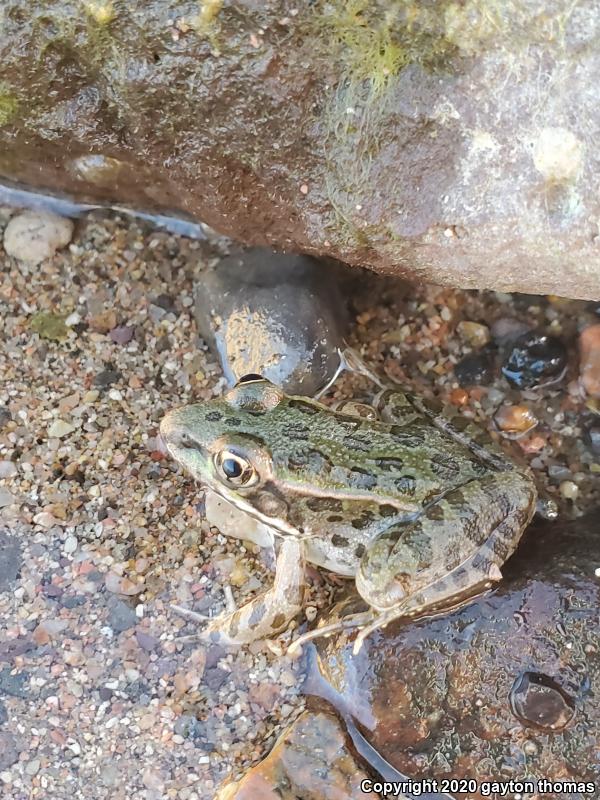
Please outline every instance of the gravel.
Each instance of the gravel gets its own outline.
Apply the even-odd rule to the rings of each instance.
[[[159,419],[173,406],[218,395],[225,385],[216,362],[198,343],[193,315],[193,286],[217,255],[207,244],[156,231],[128,219],[92,217],[81,223],[71,244],[36,265],[0,254],[0,461],[16,465],[0,478],[0,526],[20,548],[0,590],[0,694],[5,715],[0,741],[0,783],[6,797],[111,800],[168,798],[208,800],[227,775],[238,776],[261,758],[304,706],[300,691],[303,663],[283,655],[293,633],[237,651],[204,647],[189,639],[196,629],[170,610],[173,603],[214,615],[223,610],[230,572],[250,577],[232,590],[238,604],[271,580],[264,555],[255,545],[224,537],[202,517],[202,490],[167,460],[157,441]],[[580,386],[576,354],[578,332],[595,319],[584,303],[539,298],[514,308],[510,297],[425,286],[409,290],[381,279],[387,300],[374,290],[355,301],[354,345],[375,368],[427,397],[455,398],[463,413],[488,425],[500,404],[527,406],[539,421],[535,429],[506,444],[535,468],[537,478],[565,514],[576,516],[598,502],[598,461],[589,441],[596,410]],[[496,367],[487,385],[459,386],[454,371],[459,361],[473,354],[472,339],[455,333],[458,322],[486,320],[491,330],[502,317],[561,338],[570,351],[569,370],[561,382],[530,394],[509,386]],[[337,582],[311,569],[307,600],[312,616],[330,605]],[[365,391],[363,378],[347,377],[331,399]],[[548,468],[558,462],[566,468],[558,485],[549,479]],[[0,213],[4,225],[14,211]]]

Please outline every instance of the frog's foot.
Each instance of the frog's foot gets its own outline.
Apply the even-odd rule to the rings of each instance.
[[[368,367],[357,352],[349,346],[345,345],[344,349],[337,348],[339,360],[339,364],[333,376],[316,394],[314,399],[318,400],[325,395],[341,376],[343,372],[347,371],[363,375],[373,382],[382,390],[386,385],[379,376]]]
[[[289,623],[301,610],[304,596],[304,567],[303,546],[299,540],[287,538],[282,542],[277,560],[275,579],[272,587],[236,610],[213,619],[205,629],[198,634],[198,640],[230,646],[246,644],[259,639],[268,638],[283,631]],[[192,620],[203,621],[201,616],[183,609],[183,615]],[[174,609],[181,613],[180,606]]]
[[[373,620],[373,611],[368,611],[351,614],[334,623],[316,628],[302,635],[292,642],[287,651],[290,656],[296,653],[304,644],[317,638],[326,637],[350,629],[363,626],[369,623]],[[378,622],[375,627],[379,626]]]

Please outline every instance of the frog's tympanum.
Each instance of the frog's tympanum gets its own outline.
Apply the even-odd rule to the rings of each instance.
[[[305,562],[354,578],[357,589],[370,609],[313,632],[320,635],[345,626],[361,627],[355,649],[370,632],[397,618],[439,613],[463,603],[501,580],[500,567],[513,552],[535,509],[536,491],[530,472],[512,463],[486,433],[462,417],[449,418],[431,409],[423,400],[393,389],[383,389],[373,401],[371,414],[354,402],[334,410],[307,398],[288,396],[264,378],[249,375],[223,397],[174,410],[162,422],[161,433],[172,456],[196,478],[238,508],[271,527],[280,543],[273,587],[229,615],[213,620],[205,634],[224,643],[244,643],[281,632],[302,607]]]

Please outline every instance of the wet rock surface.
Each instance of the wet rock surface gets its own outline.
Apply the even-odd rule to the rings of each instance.
[[[468,777],[491,780],[541,778],[600,782],[598,746],[600,739],[600,712],[596,698],[600,689],[600,633],[597,622],[600,598],[598,518],[598,513],[573,523],[537,523],[530,529],[515,556],[504,568],[505,579],[497,591],[448,616],[408,624],[396,623],[368,638],[356,657],[345,639],[317,641],[316,665],[327,683],[313,673],[307,685],[308,691],[326,697],[346,716],[352,717],[367,740],[388,763],[412,778]]]
[[[327,264],[307,256],[278,254],[264,248],[254,248],[224,258],[215,270],[204,273],[195,290],[196,316],[199,332],[217,354],[229,386],[246,374],[260,374],[281,386],[289,393],[311,396],[331,378],[339,364],[337,349],[343,347],[343,341],[348,325],[348,316],[341,293]]]
[[[292,4],[284,0],[253,2],[168,3],[164,0],[138,4],[5,0],[0,38],[0,174],[16,182],[66,193],[81,200],[186,211],[242,241],[333,256],[347,262],[443,284],[597,297],[600,291],[598,162],[591,144],[598,139],[598,15],[594,2],[522,0],[492,6],[479,0],[409,4],[389,0]]]
[[[218,800],[300,800],[378,800],[379,796],[372,792],[363,792],[359,784],[369,776],[356,762],[348,747],[346,736],[339,722],[332,714],[323,712],[314,714],[305,712],[281,737],[267,758],[253,769],[238,783],[225,786],[217,796]]]

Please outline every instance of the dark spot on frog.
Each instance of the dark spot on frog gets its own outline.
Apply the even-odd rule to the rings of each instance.
[[[296,409],[301,413],[312,416],[319,413],[319,409],[301,400],[294,399],[290,399],[288,404],[290,408]]]
[[[290,439],[303,441],[307,440],[310,432],[308,427],[300,423],[296,422],[284,427],[284,435]]]
[[[341,501],[333,498],[321,497],[313,497],[308,500],[306,504],[308,509],[315,512],[326,511],[330,511],[341,512],[343,509],[343,505]]]
[[[205,416],[206,421],[211,422],[217,422],[221,420],[222,419],[222,415],[219,411],[213,410],[208,412]]]
[[[433,504],[427,508],[425,514],[428,519],[434,521],[443,521],[445,517],[443,507],[438,504]]]
[[[454,458],[450,455],[446,453],[437,453],[430,457],[429,459],[432,472],[438,477],[449,480],[455,477],[459,473],[459,468]]]
[[[401,471],[404,465],[402,460],[398,458],[384,457],[375,460],[376,466],[383,471],[389,472],[394,471]]]
[[[526,725],[544,730],[548,732],[554,732],[562,730],[571,722],[575,715],[575,700],[559,685],[555,679],[545,674],[532,672],[526,672],[515,681],[510,694],[510,702],[513,713]]]
[[[398,478],[394,480],[394,484],[399,492],[405,495],[414,496],[416,489],[416,479],[414,476],[406,475]]]
[[[271,627],[274,630],[281,628],[285,623],[286,619],[284,614],[277,614],[273,619]]]
[[[390,436],[399,444],[408,448],[417,448],[423,445],[426,437],[420,431],[416,431],[412,428],[409,430],[397,425],[392,425],[390,429]]]
[[[224,424],[225,424],[231,427],[237,427],[241,425],[241,420],[232,417],[228,417],[224,419]]]
[[[465,507],[467,506],[467,502],[463,494],[459,489],[455,489],[446,496],[446,500],[452,506],[460,506]]]
[[[348,481],[351,487],[361,489],[370,489],[377,485],[377,479],[369,471],[354,467],[348,471]]]
[[[362,420],[353,418],[347,419],[349,418],[339,419],[339,417],[336,421],[337,426],[351,435],[357,431],[362,425]]]
[[[345,446],[352,450],[365,453],[369,452],[370,448],[370,444],[368,439],[359,437],[357,436],[349,435],[344,437],[343,441]]]
[[[307,452],[308,460],[308,466],[310,470],[316,473],[329,473],[333,467],[333,463],[328,456],[316,450],[311,450]]]
[[[365,510],[360,517],[352,519],[351,523],[352,527],[359,530],[369,526],[372,522],[374,517],[372,512],[368,510]]]
[[[340,547],[344,548],[348,546],[349,543],[347,538],[342,536],[338,534],[334,534],[331,540],[332,544],[336,547]]]
[[[356,558],[361,559],[364,554],[366,550],[365,546],[363,544],[359,544],[355,549],[354,553]]]
[[[339,515],[332,515],[327,517],[327,521],[333,523],[343,521],[343,516]]]
[[[298,452],[288,455],[288,468],[293,470],[306,468],[308,461],[308,453],[304,452]]]
[[[385,504],[378,507],[378,512],[381,517],[387,517],[394,516],[398,514],[398,510],[393,506],[388,504]]]

